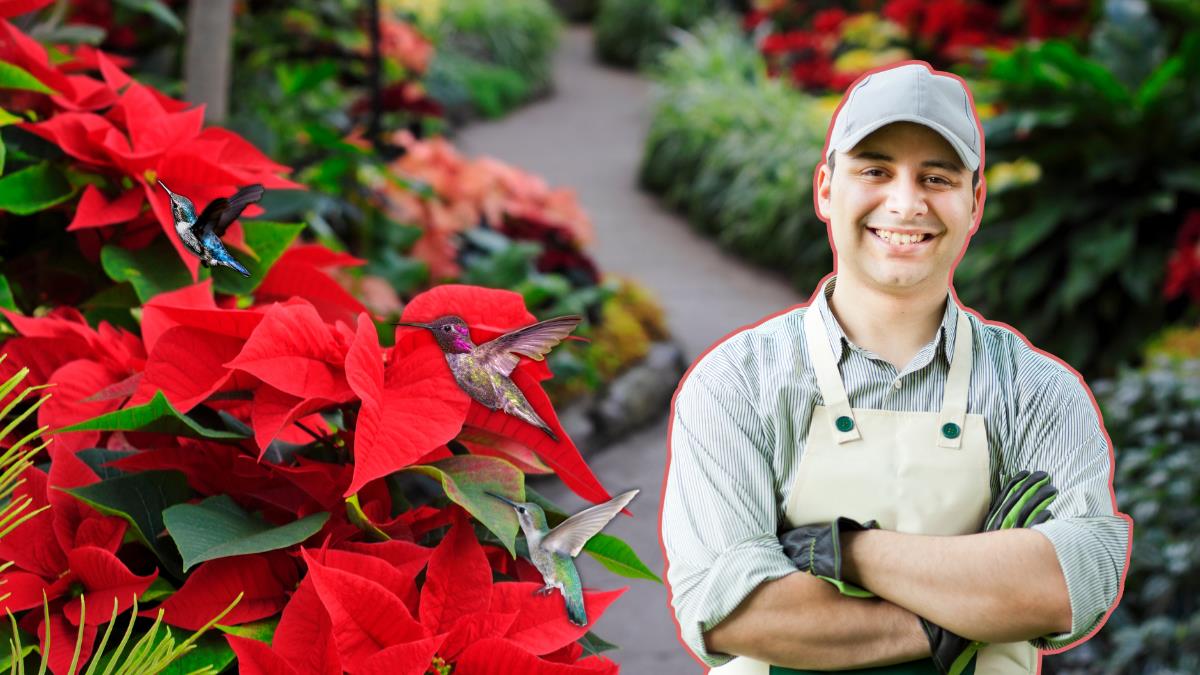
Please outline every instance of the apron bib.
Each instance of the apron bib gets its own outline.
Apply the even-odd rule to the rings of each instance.
[[[908,412],[851,408],[819,310],[811,306],[804,316],[805,338],[824,404],[815,406],[807,437],[806,447],[783,514],[788,529],[808,524],[831,522],[841,515],[863,522],[874,518],[882,529],[905,533],[932,535],[960,535],[978,532],[990,505],[990,463],[984,416],[966,412],[973,357],[972,327],[965,312],[959,308],[955,348],[940,412]],[[1035,675],[1038,661],[1037,649],[1025,642],[989,645],[980,650],[965,673],[979,675]],[[746,657],[739,657],[710,671],[710,675],[806,675],[819,672],[774,666]],[[931,658],[906,663],[846,671],[840,673],[938,675]]]

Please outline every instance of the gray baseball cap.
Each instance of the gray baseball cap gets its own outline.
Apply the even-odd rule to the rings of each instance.
[[[925,64],[907,63],[899,66],[867,75],[847,94],[835,118],[828,142],[827,159],[836,151],[847,152],[869,134],[890,123],[904,121],[922,124],[935,130],[949,142],[969,172],[979,168],[982,139],[976,115],[965,87],[959,79],[946,75],[934,74]]]

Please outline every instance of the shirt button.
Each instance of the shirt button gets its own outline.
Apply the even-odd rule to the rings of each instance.
[[[854,423],[851,417],[847,416],[841,416],[836,419],[835,424],[837,429],[842,432],[847,432],[852,430],[854,426]]]
[[[898,377],[893,383],[893,388],[898,390],[901,389],[902,385],[902,380]]]
[[[956,424],[951,422],[943,425],[942,430],[943,435],[948,439],[952,439],[956,438],[960,435],[961,431],[960,427]]]

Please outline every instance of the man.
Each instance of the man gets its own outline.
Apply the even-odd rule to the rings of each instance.
[[[962,79],[910,62],[866,75],[855,83],[838,108],[814,183],[816,209],[828,226],[837,262],[808,305],[783,312],[728,337],[695,362],[675,395],[661,527],[669,586],[682,641],[716,674],[787,673],[892,666],[870,672],[1038,673],[1041,650],[1059,649],[1077,641],[1099,626],[1119,597],[1131,539],[1131,520],[1117,512],[1110,479],[1112,453],[1091,394],[1075,371],[1033,348],[1006,326],[987,324],[959,307],[950,287],[951,274],[979,222],[984,197],[982,129]],[[1031,485],[1030,471],[1052,478],[1057,494],[1050,519],[1014,515],[1044,481]]]

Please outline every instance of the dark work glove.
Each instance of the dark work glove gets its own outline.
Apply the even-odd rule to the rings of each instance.
[[[849,518],[840,517],[831,523],[808,525],[793,529],[781,535],[780,539],[784,552],[800,569],[832,583],[844,595],[855,597],[874,597],[874,594],[842,579],[842,544],[840,537],[842,533],[879,528],[875,520],[861,524]]]
[[[1057,498],[1057,491],[1046,472],[1040,471],[1035,472],[1021,471],[1008,481],[994,500],[984,522],[982,531],[994,531],[1022,527],[1026,528],[1053,519],[1048,507]],[[974,655],[985,643],[969,640],[921,617],[921,624],[929,640],[934,663],[942,675],[957,675],[965,669]]]

